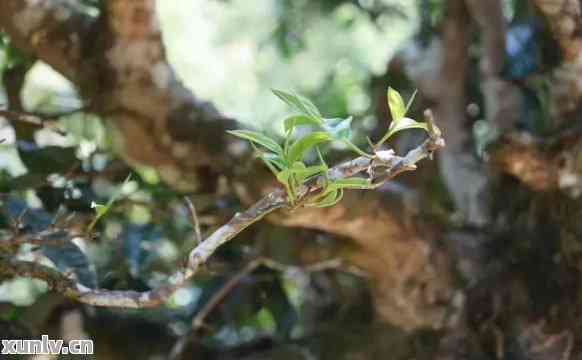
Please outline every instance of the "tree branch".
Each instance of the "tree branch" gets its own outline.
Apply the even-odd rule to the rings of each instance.
[[[0,247],[6,246],[13,247],[17,247],[24,244],[37,245],[45,245],[49,244],[54,245],[63,245],[68,241],[62,236],[67,234],[64,230],[54,230],[50,229],[33,235],[25,234],[15,234],[10,237],[0,236]]]
[[[245,211],[238,213],[227,223],[217,230],[190,252],[187,265],[171,276],[167,284],[146,292],[98,290],[88,288],[71,280],[64,275],[51,268],[31,262],[17,260],[5,257],[0,258],[0,274],[16,276],[26,276],[46,281],[51,288],[74,300],[84,303],[97,306],[128,308],[142,308],[158,306],[164,302],[179,288],[195,275],[200,266],[208,260],[215,251],[249,226],[275,210],[289,206],[285,192],[281,189],[277,189],[264,197]],[[420,146],[410,151],[403,158],[393,154],[389,159],[360,157],[331,168],[327,175],[331,180],[344,178],[367,172],[373,174],[379,173],[379,177],[369,178],[372,183],[381,184],[403,172],[415,169],[415,164],[444,146],[444,141],[435,126],[434,130]],[[298,200],[303,203],[320,192],[326,177],[320,176],[299,189],[297,193]],[[426,121],[433,121],[430,115]]]
[[[241,283],[243,279],[252,273],[257,269],[262,266],[282,273],[296,271],[302,271],[306,273],[310,273],[319,272],[327,270],[343,270],[341,260],[337,259],[314,263],[301,268],[297,266],[286,265],[267,258],[258,258],[248,263],[245,267],[229,280],[219,289],[196,315],[192,321],[192,329],[196,331],[204,327],[206,319],[214,310],[219,304],[223,302],[226,297],[237,286]],[[365,276],[363,272],[352,269],[347,269],[346,272],[354,273],[360,276]]]
[[[502,1],[498,0],[485,1],[473,0],[466,0],[468,9],[472,17],[477,24],[482,35],[482,41],[484,49],[484,53],[480,62],[481,76],[480,86],[484,96],[484,111],[491,126],[495,126],[501,133],[513,129],[519,119],[521,103],[521,94],[516,86],[501,78],[501,74],[505,61],[506,41],[506,23],[502,8]]]
[[[1,110],[0,108],[0,117],[1,117],[10,121],[16,130],[18,127],[18,122],[36,130],[45,129],[49,129],[61,135],[65,135],[64,131],[59,128],[58,123],[58,118],[70,115],[84,110],[82,109],[70,111],[59,114],[44,115],[19,111]]]
[[[94,74],[94,71],[88,71],[89,62],[84,58],[84,47],[91,43],[90,34],[96,19],[83,12],[81,6],[76,2],[61,0],[41,0],[32,2],[19,0],[3,0],[0,4],[0,28],[8,34],[13,45],[41,59],[74,83],[87,78],[89,74]]]
[[[435,111],[438,118],[443,119],[442,128],[448,139],[448,145],[440,158],[439,164],[442,176],[451,194],[455,204],[463,220],[468,223],[481,225],[486,223],[488,219],[485,203],[480,199],[486,186],[486,181],[481,164],[474,157],[470,148],[472,137],[472,132],[466,121],[465,110],[466,101],[465,86],[468,64],[468,34],[466,30],[470,22],[468,11],[464,0],[448,0],[447,5],[447,15],[443,27],[442,63],[441,68],[437,70],[441,76],[438,80],[440,87],[436,100],[438,104]]]

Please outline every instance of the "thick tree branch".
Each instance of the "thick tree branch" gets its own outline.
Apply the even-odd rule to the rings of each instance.
[[[488,220],[485,204],[482,200],[482,194],[486,186],[486,180],[481,166],[472,153],[470,145],[472,141],[472,132],[465,115],[466,98],[465,93],[465,85],[468,63],[467,49],[469,40],[467,28],[470,20],[467,8],[464,0],[448,0],[447,5],[447,16],[444,23],[443,34],[442,64],[439,70],[440,77],[438,81],[440,88],[437,100],[436,115],[438,119],[443,119],[442,128],[447,137],[448,145],[440,158],[439,164],[442,176],[445,181],[460,214],[465,222],[475,224],[485,224]]]
[[[289,205],[285,193],[282,189],[277,189],[264,197],[244,212],[237,213],[229,222],[218,229],[189,253],[187,265],[175,273],[166,284],[150,291],[143,292],[99,290],[91,289],[73,281],[62,274],[48,267],[34,263],[7,258],[0,259],[0,273],[5,275],[20,276],[26,276],[46,281],[52,289],[82,303],[98,306],[129,308],[143,308],[157,306],[163,303],[179,288],[195,275],[200,266],[206,262],[214,253],[220,247],[232,239],[247,227],[258,221],[271,212]],[[360,157],[337,166],[329,170],[327,176],[333,180],[353,176],[360,173],[370,172],[372,174],[380,173],[378,177],[369,179],[374,183],[385,182],[403,172],[413,170],[417,162],[431,155],[435,151],[444,146],[444,141],[438,132],[432,132],[429,138],[417,148],[412,150],[403,157],[393,155],[388,159],[384,159]],[[309,183],[302,186],[297,193],[299,202],[304,202],[320,192],[325,181],[325,177],[318,177]],[[378,171],[369,172],[374,169]],[[429,116],[428,120],[433,121]]]
[[[505,58],[505,36],[506,26],[501,4],[501,1],[497,0],[486,2],[475,0],[466,0],[467,7],[470,14],[481,30],[482,40],[485,52],[481,64],[481,71],[488,76],[495,76],[499,75],[503,67]]]
[[[122,0],[107,0],[105,4],[105,31],[101,35],[104,46],[99,72],[104,75],[101,86],[103,91],[93,95],[99,112],[114,123],[121,133],[125,144],[124,155],[129,162],[155,167],[165,181],[178,190],[190,191],[209,186],[202,181],[215,182],[215,175],[208,179],[208,174],[228,174],[237,156],[228,153],[229,145],[240,141],[225,134],[225,130],[235,128],[237,124],[217,111],[211,104],[200,101],[178,81],[174,72],[167,61],[161,37],[161,31],[155,11],[155,0],[138,0],[129,2]]]
[[[151,166],[157,169],[164,180],[179,190],[191,191],[207,185],[203,181],[207,174],[227,173],[234,163],[231,155],[224,151],[229,144],[240,142],[225,135],[224,130],[235,128],[235,122],[222,115],[210,104],[198,100],[179,82],[166,60],[153,0],[119,1],[107,0],[99,20],[82,12],[75,2],[63,0],[44,0],[32,2],[16,0],[8,0],[0,2],[0,26],[9,36],[13,45],[47,63],[75,84],[93,111],[114,123],[121,134],[121,139],[125,147],[123,154],[130,163]],[[201,171],[205,176],[198,176]],[[207,183],[214,183],[214,178]]]
[[[94,74],[94,71],[87,71],[89,63],[84,57],[84,47],[92,43],[90,37],[92,29],[96,19],[83,12],[78,2],[61,0],[41,0],[37,1],[3,0],[0,4],[0,28],[8,34],[13,45],[41,59],[74,83],[78,83],[82,79],[87,79],[88,75]]]
[[[481,33],[484,53],[480,63],[481,77],[480,83],[484,98],[484,111],[491,126],[496,128],[501,132],[513,129],[519,118],[521,102],[521,94],[516,86],[501,78],[501,74],[505,61],[506,53],[506,23],[502,8],[502,1],[496,0],[485,2],[477,0],[466,0],[469,12],[474,20],[478,25]]]

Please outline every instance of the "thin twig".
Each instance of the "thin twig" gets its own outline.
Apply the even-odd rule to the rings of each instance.
[[[194,205],[188,196],[185,196],[184,199],[187,205],[187,206],[190,216],[191,223],[194,231],[195,241],[197,245],[201,243],[202,241],[202,237],[200,228],[200,224],[196,209]]]
[[[44,128],[49,129],[63,136],[66,135],[64,131],[59,128],[55,119],[56,118],[44,118],[30,113],[18,112],[7,110],[0,110],[0,116],[6,119],[11,122],[20,122],[25,123],[34,127],[39,130]]]
[[[211,298],[203,307],[192,320],[192,327],[194,331],[196,331],[203,327],[205,320],[236,286],[246,277],[263,264],[261,258],[250,262],[239,272],[225,283]]]
[[[344,268],[344,262],[340,259],[332,259],[319,262],[303,267],[291,265],[287,265],[268,258],[258,258],[250,262],[232,278],[220,288],[196,315],[192,321],[192,329],[178,339],[170,353],[170,359],[178,359],[184,350],[187,344],[194,339],[193,336],[199,332],[202,328],[207,328],[206,319],[225,299],[232,291],[236,286],[240,284],[245,277],[249,275],[261,266],[280,272],[285,273],[297,271],[302,271],[308,273],[312,273],[330,270],[338,270],[343,271],[363,277],[367,276],[363,271],[349,266]]]
[[[343,261],[340,259],[332,259],[319,262],[302,267],[293,265],[287,265],[268,258],[258,258],[248,263],[245,267],[222,286],[219,291],[215,293],[212,297],[196,315],[192,321],[192,327],[195,332],[205,326],[205,320],[219,304],[223,302],[226,297],[242,280],[253,272],[258,268],[262,266],[278,272],[285,273],[300,271],[307,273],[312,273],[330,270],[340,270],[363,277],[367,275],[360,270],[350,267],[347,269],[343,269]]]
[[[71,238],[70,234],[66,231],[56,229],[58,230],[49,230],[36,234],[18,234],[10,238],[0,239],[0,246],[19,246],[24,244],[35,245],[62,245],[67,243]]]

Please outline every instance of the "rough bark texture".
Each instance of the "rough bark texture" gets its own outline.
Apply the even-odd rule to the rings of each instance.
[[[233,158],[228,152],[228,140],[225,130],[234,128],[235,123],[218,113],[212,105],[199,101],[179,82],[166,60],[160,30],[155,11],[155,1],[113,1],[107,1],[103,17],[104,25],[100,32],[102,47],[97,71],[103,79],[99,89],[92,97],[98,99],[98,111],[110,119],[119,128],[124,146],[124,153],[131,163],[155,167],[164,179],[179,190],[189,191],[201,188],[200,174],[211,174],[224,173],[233,163]]]
[[[548,21],[552,30],[553,35],[559,44],[564,58],[560,67],[554,71],[555,84],[552,88],[554,107],[553,109],[554,115],[560,117],[576,109],[582,97],[582,84],[580,80],[582,73],[582,6],[580,2],[576,0],[559,0],[555,1],[545,0],[535,0],[533,1]]]
[[[559,335],[540,335],[541,331],[533,330],[537,325],[522,318],[552,317],[544,310],[536,312],[533,308],[540,305],[532,269],[542,266],[547,250],[540,252],[536,265],[528,264],[528,260],[522,260],[520,266],[512,267],[503,255],[515,251],[514,246],[550,247],[557,236],[543,219],[548,216],[544,211],[527,210],[538,219],[525,224],[516,222],[510,209],[519,203],[519,195],[512,193],[496,193],[504,188],[497,183],[504,178],[493,170],[512,175],[531,190],[551,193],[560,189],[573,196],[579,196],[579,165],[579,138],[574,134],[561,134],[544,142],[522,134],[513,134],[502,137],[489,154],[492,161],[487,166],[473,155],[471,125],[465,115],[469,56],[467,50],[470,33],[468,23],[473,20],[480,31],[483,54],[481,60],[479,81],[484,99],[484,115],[489,124],[507,135],[514,126],[521,112],[519,88],[500,77],[505,55],[504,48],[505,27],[501,13],[501,1],[482,2],[466,0],[448,0],[441,42],[430,50],[439,54],[441,61],[434,66],[440,77],[436,83],[428,71],[411,73],[415,83],[428,87],[426,92],[437,105],[437,116],[442,119],[448,146],[440,160],[441,174],[451,194],[465,226],[447,233],[445,237],[458,274],[465,282],[457,304],[460,310],[448,321],[446,334],[441,343],[438,359],[457,359],[486,352],[487,336],[495,337],[496,358],[508,357],[507,340],[510,327],[514,327],[521,351],[529,358],[568,359],[572,349],[571,325],[567,320],[558,327],[563,333]],[[566,23],[580,21],[578,2],[559,2],[562,10],[570,9],[565,17]],[[567,81],[552,83],[553,91],[579,81],[579,74],[569,73]],[[538,335],[539,349],[526,344],[533,332]],[[579,102],[578,92],[574,91],[564,97],[578,106]],[[518,239],[511,242],[495,233],[506,231]],[[549,20],[554,26],[563,26],[562,17],[557,15]],[[560,265],[543,265],[546,270],[559,271]],[[503,205],[494,207],[495,198],[500,198]],[[571,32],[567,46],[575,46]],[[566,272],[561,272],[559,279],[567,278]],[[549,0],[545,6],[558,4]],[[570,62],[580,54],[570,55]],[[551,301],[560,302],[558,294]],[[555,219],[559,225],[564,220]],[[542,277],[552,277],[549,273]]]
[[[11,41],[19,48],[41,59],[74,83],[78,85],[82,81],[88,81],[91,74],[95,75],[94,69],[88,63],[86,57],[87,47],[95,42],[92,32],[96,23],[95,19],[88,16],[81,11],[80,7],[72,2],[47,0],[39,1],[5,1],[0,4],[0,27],[10,35]]]

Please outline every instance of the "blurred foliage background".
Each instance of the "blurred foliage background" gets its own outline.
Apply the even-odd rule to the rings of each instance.
[[[192,284],[178,291],[164,308],[148,310],[95,309],[71,303],[53,293],[41,281],[24,278],[6,279],[0,283],[0,330],[10,334],[31,333],[31,327],[60,335],[69,327],[76,336],[94,339],[101,359],[223,358],[324,359],[350,358],[350,353],[377,359],[434,359],[442,332],[424,329],[411,333],[375,321],[372,296],[365,273],[335,260],[346,239],[320,231],[283,227],[265,221],[245,231],[238,240],[222,248]],[[156,171],[146,167],[131,167],[123,160],[115,128],[90,111],[74,86],[44,63],[17,50],[6,35],[0,34],[0,71],[4,85],[0,90],[0,103],[10,110],[26,112],[44,120],[41,124],[0,119],[0,240],[16,232],[33,233],[64,227],[80,236],[69,235],[65,244],[23,245],[17,248],[0,247],[4,254],[42,262],[74,275],[90,288],[146,290],[163,282],[196,243],[185,195],[195,204],[203,236],[227,221],[243,204],[219,183],[217,192],[180,193],[165,185]],[[156,1],[167,57],[183,83],[199,97],[211,101],[223,113],[245,124],[272,134],[281,134],[286,107],[271,94],[270,88],[294,89],[312,99],[323,113],[333,118],[353,115],[357,141],[365,146],[365,136],[377,136],[389,121],[383,97],[387,84],[410,96],[417,87],[402,68],[418,73],[434,69],[439,59],[431,50],[441,35],[447,2],[435,0],[211,0]],[[550,79],[546,76],[562,59],[545,21],[527,0],[504,0],[503,9],[507,24],[506,55],[502,78],[520,88],[519,128],[534,136],[547,137],[557,125],[551,119]],[[467,112],[474,142],[470,150],[477,159],[487,160],[487,148],[500,137],[499,130],[485,120],[483,95],[479,80],[479,62],[484,52],[477,34],[470,38]],[[451,226],[456,220],[452,202],[439,177],[403,181],[411,186],[427,185],[422,215],[427,223]],[[525,223],[532,207],[544,206],[544,200],[522,190],[511,193],[512,202],[503,209]],[[481,359],[523,359],[517,339],[498,357],[484,350]],[[204,326],[192,328],[192,321],[225,287],[230,288],[204,320]],[[87,13],[96,17],[103,12],[101,1],[82,1]],[[405,150],[417,139],[416,134],[400,137],[394,146]],[[412,111],[417,114],[432,102],[421,93]],[[306,257],[331,264],[312,271],[306,265]],[[529,242],[506,251],[509,258],[529,247]],[[267,266],[247,267],[256,258],[269,259]],[[70,319],[72,313],[82,317],[82,326]],[[243,276],[231,289],[229,283],[242,272]],[[577,209],[576,200],[568,199],[565,204]]]

